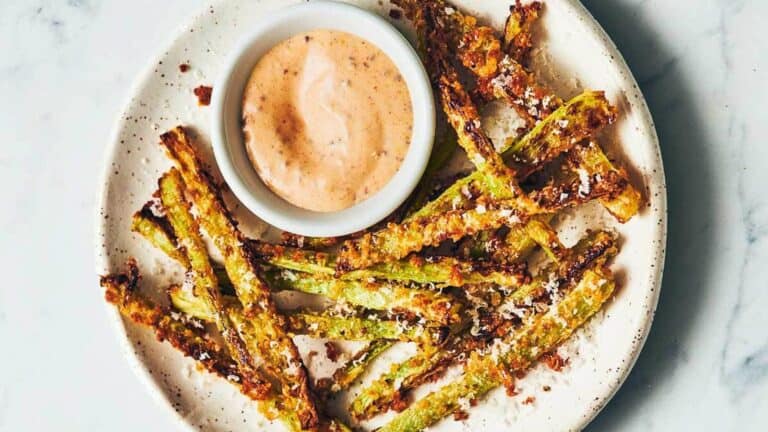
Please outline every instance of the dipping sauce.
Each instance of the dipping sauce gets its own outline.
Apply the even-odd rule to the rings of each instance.
[[[244,134],[247,153],[255,169],[267,186],[279,196],[298,207],[321,212],[330,212],[347,208],[379,191],[396,173],[406,155],[412,137],[413,115],[409,90],[398,69],[388,56],[373,44],[352,34],[329,30],[318,30],[296,35],[275,46],[260,59],[253,70],[244,94],[243,107]]]

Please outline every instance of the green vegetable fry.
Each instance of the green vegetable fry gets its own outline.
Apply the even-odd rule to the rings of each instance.
[[[178,262],[185,268],[189,268],[189,262],[186,256],[177,249],[173,231],[166,217],[155,215],[152,209],[153,203],[149,202],[133,215],[132,219],[131,230],[139,234],[150,242],[154,246],[171,258]]]
[[[414,288],[396,282],[359,280],[342,280],[329,277],[316,277],[305,273],[271,268],[264,271],[262,275],[272,290],[292,290],[325,296],[333,300],[340,301],[369,309],[412,314],[440,324],[448,324],[460,321],[461,303],[451,296],[430,290]],[[133,219],[133,225],[142,227],[139,233],[145,237],[148,241],[179,261],[186,269],[189,265],[185,255],[176,254],[176,240],[171,233],[163,229],[163,219],[146,217],[143,212],[138,212]],[[232,286],[226,274],[217,271],[222,286]],[[309,259],[314,256],[311,252],[303,251]],[[305,268],[300,265],[292,265],[293,268]],[[496,278],[502,281],[510,279]],[[292,255],[295,251],[287,253]]]
[[[524,226],[518,226],[512,227],[506,236],[501,246],[492,251],[492,259],[498,262],[514,262],[530,254],[537,244],[528,234],[527,229],[528,223]],[[529,223],[541,222],[547,224],[552,220],[553,214],[547,214],[532,218]]]
[[[279,410],[274,392],[266,379],[261,377],[243,375],[238,365],[220,345],[206,334],[204,328],[181,315],[155,304],[138,292],[136,285],[139,278],[139,272],[134,261],[128,261],[127,272],[102,276],[99,284],[105,289],[105,299],[116,306],[122,315],[141,325],[153,328],[159,340],[166,340],[186,356],[193,358],[208,371],[229,381],[240,388],[241,392],[250,398],[258,401],[259,410],[269,419],[281,418],[290,426],[291,422],[290,415]],[[249,381],[255,377],[257,381]]]
[[[479,88],[486,98],[500,98],[506,100],[531,127],[548,117],[564,104],[551,90],[537,84],[534,76],[525,70],[516,56],[520,50],[515,50],[512,54],[503,56],[495,48],[498,42],[492,29],[485,26],[478,26],[475,18],[467,16],[456,10],[447,15],[444,1],[429,1],[425,6],[437,16],[434,22],[438,29],[438,33],[448,32],[447,40],[452,43],[464,65],[476,74],[480,81]],[[530,46],[530,38],[526,31],[538,16],[540,6],[537,1],[526,6],[516,5],[511,8],[511,14],[505,27],[505,48],[521,46],[524,53]],[[621,192],[613,197],[600,199],[604,207],[622,223],[627,221],[638,212],[643,197],[630,183],[625,181]],[[587,158],[585,169],[589,172],[611,170],[620,175],[626,180],[626,175],[621,171],[616,170],[605,157],[598,145]],[[410,4],[406,10],[412,10],[417,7]],[[539,157],[538,152],[526,155]],[[520,44],[515,44],[515,37]],[[571,145],[579,141],[573,140]]]
[[[456,70],[448,60],[448,47],[435,32],[438,31],[431,8],[424,8],[423,13],[425,25],[417,27],[425,33],[427,53],[427,67],[434,85],[440,94],[443,108],[449,122],[457,133],[458,142],[465,150],[470,161],[475,164],[488,186],[491,196],[500,199],[512,198],[525,196],[516,181],[516,172],[505,163],[481,128],[480,116],[470,97],[459,80]]]
[[[467,338],[460,338],[453,343],[439,349],[423,348],[415,355],[404,361],[392,365],[389,370],[366,387],[358,394],[349,406],[350,415],[357,421],[368,419],[386,411],[391,408],[396,408],[402,405],[408,391],[424,383],[429,381],[430,377],[435,376],[448,366],[457,355],[468,352],[478,344]]]
[[[284,387],[291,392],[296,404],[295,408],[302,427],[308,429],[318,427],[319,417],[309,391],[307,374],[296,347],[286,330],[284,320],[277,311],[271,298],[268,286],[260,279],[243,244],[245,239],[236,227],[209,175],[203,168],[184,128],[178,127],[161,135],[161,142],[181,174],[192,201],[199,213],[198,221],[210,236],[224,257],[224,266],[246,314],[259,322],[258,331],[259,341],[252,341],[248,350],[260,352],[269,365],[281,372],[278,376]]]
[[[587,271],[581,281],[562,300],[543,315],[533,316],[510,338],[497,346],[498,355],[489,354],[471,359],[464,376],[460,379],[430,394],[399,414],[389,423],[378,431],[383,432],[414,432],[423,430],[441,419],[462,408],[464,402],[470,402],[478,399],[494,388],[504,383],[505,378],[498,367],[502,365],[516,371],[525,371],[542,355],[553,350],[596,313],[600,310],[612,295],[615,285],[608,270],[603,268]]]
[[[423,16],[432,19],[420,19],[417,13],[414,21],[418,30],[421,24],[433,29],[433,35],[448,44],[450,49],[455,51],[462,64],[477,76],[479,92],[488,99],[502,97],[508,100],[521,118],[529,125],[533,125],[537,116],[545,117],[557,108],[559,99],[553,96],[550,90],[537,84],[534,76],[526,71],[515,57],[518,53],[506,54],[502,50],[502,42],[497,38],[495,30],[487,26],[479,25],[476,18],[465,14],[441,0],[433,0],[421,3]],[[525,34],[518,32],[517,35],[523,35],[517,40],[525,45]],[[523,46],[519,54],[524,55],[528,50]],[[500,87],[504,90],[500,95],[495,93]]]
[[[195,291],[194,295],[210,312],[212,316],[212,322],[216,324],[233,356],[238,363],[243,374],[251,376],[257,374],[257,368],[254,356],[259,356],[259,352],[253,353],[248,350],[245,343],[231,321],[224,307],[219,290],[219,284],[209,260],[207,249],[200,235],[198,226],[190,211],[190,206],[184,197],[184,184],[179,173],[176,169],[171,169],[168,173],[164,174],[159,181],[160,198],[168,214],[168,219],[172,228],[176,235],[179,250],[184,256],[189,264],[188,269],[194,281]]]
[[[587,202],[593,199],[614,194],[624,186],[626,180],[609,172],[605,177],[587,176],[562,185],[548,185],[531,193],[530,196],[536,204],[537,210],[526,213],[515,206],[517,202],[500,201],[488,203],[491,208],[478,201],[474,209],[456,210],[420,218],[411,218],[400,224],[390,224],[385,228],[345,242],[342,246],[337,263],[337,270],[342,273],[371,266],[380,263],[399,259],[413,252],[428,246],[436,246],[448,239],[456,241],[464,237],[486,230],[495,229],[505,225],[512,227],[534,216],[551,213],[563,208]]]
[[[501,150],[505,159],[526,166],[525,172],[521,172],[521,177],[527,175],[563,152],[568,150],[577,142],[587,138],[593,134],[600,128],[612,122],[615,118],[615,110],[606,100],[603,92],[587,91],[573,98],[544,119],[521,138],[507,142]],[[473,198],[483,195],[487,196],[489,191],[483,182],[482,175],[476,171],[457,181],[437,198],[412,215],[410,219],[467,207]]]
[[[384,320],[371,318],[349,317],[340,317],[322,313],[300,312],[291,312],[287,314],[290,330],[298,334],[306,334],[314,337],[334,339],[366,341],[379,340],[389,340],[409,342],[415,342],[428,345],[439,345],[443,343],[448,333],[448,327],[436,327],[418,323],[410,323],[392,320]]]
[[[527,276],[520,266],[507,266],[448,257],[437,257],[428,259],[412,256],[402,260],[376,264],[367,268],[343,273],[339,278],[343,280],[361,280],[378,279],[444,286],[461,286],[467,284],[479,284],[492,283],[502,285],[516,285]],[[277,267],[320,275],[332,276],[336,274],[337,260],[336,255],[273,245],[252,240],[250,247],[257,258]]]
[[[405,217],[417,211],[427,203],[432,192],[433,183],[437,174],[450,160],[458,146],[456,132],[452,128],[448,128],[443,137],[436,141],[433,151],[423,176],[416,188],[409,199]]]
[[[355,354],[353,358],[345,365],[335,371],[332,378],[321,380],[318,384],[321,389],[327,393],[336,393],[348,389],[366,371],[369,364],[385,351],[394,345],[394,341],[384,340],[374,340],[365,347]]]
[[[539,14],[542,8],[541,2],[535,1],[523,6],[519,0],[510,7],[510,13],[505,23],[503,35],[503,50],[517,62],[522,64],[526,62],[532,47],[532,41],[531,28],[534,22],[539,18]]]
[[[520,139],[507,139],[507,148],[503,150],[505,156],[518,163],[526,165],[529,171],[538,169],[542,163],[550,161],[571,148],[576,143],[588,138],[601,128],[615,121],[617,114],[616,108],[609,104],[603,91],[586,91],[559,106],[551,115],[545,117],[525,135]]]
[[[557,234],[549,225],[539,220],[530,220],[525,226],[526,233],[530,239],[531,239],[541,247],[552,261],[559,262],[564,258],[567,253],[565,246],[561,243]]]
[[[332,247],[340,243],[343,237],[315,237],[299,235],[283,231],[281,234],[280,244],[285,246],[296,247],[318,251],[324,250]]]
[[[355,398],[349,406],[349,413],[355,420],[359,421],[370,418],[392,406],[402,405],[403,401],[400,389],[404,380],[422,373],[430,366],[427,362],[433,354],[443,355],[444,350],[427,347],[421,353],[403,362],[392,365],[391,369],[362,390]]]
[[[376,432],[415,432],[422,431],[461,408],[463,401],[469,402],[482,396],[502,384],[502,377],[489,361],[484,367],[476,366],[467,370],[464,377],[431,393],[426,397],[416,402],[412,406],[400,413],[391,421]]]
[[[597,175],[604,176],[612,174],[626,178],[626,173],[621,169],[614,166],[607,157],[597,143],[593,141],[590,141],[576,146],[569,154],[569,159],[574,170],[584,169],[591,176]],[[642,196],[639,191],[627,182],[627,187],[623,188],[618,194],[607,197],[600,198],[601,204],[618,220],[623,223],[627,222],[631,217],[638,213],[642,202]]]
[[[375,232],[365,234],[357,239],[346,241],[342,246],[337,262],[337,270],[343,274],[350,271],[369,267],[375,264],[400,259],[427,246],[437,246],[443,241],[449,239],[456,241],[465,236],[506,225],[512,226],[521,222],[521,212],[511,208],[488,209],[483,206],[471,210],[451,211],[425,217],[411,218],[400,224],[390,224],[385,228]]]
[[[601,204],[622,223],[627,221],[638,212],[642,201],[642,196],[627,180],[626,173],[622,170],[616,169],[605,155],[600,147],[595,143],[590,141],[589,143],[576,145],[569,153],[572,161],[577,161],[581,163],[573,168],[577,170],[585,170],[589,175],[599,174],[606,175],[610,173],[623,179],[623,186],[619,192],[609,197],[600,198]],[[496,85],[494,94],[498,97],[508,96],[509,92],[506,86],[515,81],[515,77],[506,77],[505,81],[497,78],[493,81]],[[543,96],[549,98],[553,106],[560,106],[563,102],[551,95]],[[535,121],[542,119],[543,115],[534,109],[530,111],[538,115],[532,116]],[[529,159],[533,159],[541,153],[533,151],[525,156]],[[521,99],[507,100],[514,105],[521,104],[526,105]],[[582,136],[577,142],[589,137]],[[521,163],[527,163],[524,159]],[[506,76],[500,75],[501,79]]]
[[[391,320],[383,320],[376,317],[369,318],[338,316],[332,314],[303,311],[288,311],[284,313],[287,320],[288,331],[292,334],[302,334],[320,338],[367,341],[379,339],[407,341],[435,345],[443,343],[448,331],[447,327],[433,326],[425,324],[402,322]],[[215,311],[208,305],[189,291],[175,285],[169,288],[169,296],[173,305],[179,310],[198,319],[208,322],[215,322]],[[248,320],[244,316],[237,299],[229,297],[223,300],[228,314],[239,314],[238,321]]]
[[[528,234],[529,225],[533,224],[542,223],[550,230],[552,229],[547,225],[553,216],[549,214],[532,217],[525,225],[518,225],[511,227],[508,233],[502,238],[499,233],[487,231],[480,233],[473,237],[466,238],[461,244],[461,250],[465,253],[476,259],[480,258],[499,263],[513,263],[518,261],[529,254],[538,244]]]

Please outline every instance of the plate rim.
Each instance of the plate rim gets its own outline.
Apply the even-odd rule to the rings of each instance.
[[[114,160],[119,149],[121,131],[127,122],[126,117],[137,94],[148,79],[152,78],[157,62],[164,57],[167,47],[174,44],[187,30],[190,24],[202,14],[210,5],[204,4],[185,15],[174,29],[170,37],[162,43],[133,79],[127,89],[117,116],[109,133],[109,141],[103,152],[102,168],[97,189],[97,198],[94,210],[96,225],[94,236],[95,271],[99,278],[107,267],[107,246],[101,244],[108,230],[105,219],[102,214],[107,200],[109,179],[111,171],[110,162]],[[149,393],[155,404],[162,407],[166,417],[175,422],[182,430],[192,432],[197,430],[180,412],[175,409],[169,397],[158,381],[151,373],[131,344],[123,317],[115,307],[106,301],[101,301],[114,333],[118,336],[119,347],[131,370]],[[228,0],[215,0],[212,4],[219,4]],[[103,290],[99,285],[99,293],[103,296]]]
[[[655,272],[649,275],[648,313],[640,329],[641,335],[631,344],[629,352],[622,354],[626,364],[608,391],[598,395],[592,403],[590,412],[584,414],[579,422],[572,425],[578,430],[585,428],[599,415],[625,383],[634,368],[648,339],[660,298],[668,239],[668,202],[666,176],[657,130],[645,96],[626,60],[608,33],[580,0],[558,0],[589,27],[589,36],[599,39],[606,48],[619,72],[619,82],[623,84],[622,88],[635,88],[639,96],[636,101],[640,120],[652,144],[651,157],[657,161],[655,176],[659,183],[660,193],[654,197],[659,219],[659,227],[655,241],[660,250],[655,255]],[[152,77],[156,63],[162,59],[168,47],[174,44],[200,16],[212,6],[224,3],[229,0],[216,0],[196,8],[182,19],[170,36],[160,47],[131,82],[109,134],[109,139],[102,156],[102,169],[99,179],[95,209],[96,228],[94,234],[95,271],[99,277],[107,267],[107,246],[101,243],[108,230],[102,212],[106,204],[110,172],[110,161],[114,160],[119,148],[120,134],[126,123],[126,116],[136,95],[144,84]],[[110,303],[102,302],[114,332],[118,337],[118,343],[130,367],[148,391],[155,403],[163,407],[168,417],[173,419],[183,430],[190,431],[196,430],[193,424],[180,412],[175,409],[168,395],[143,362],[131,344],[123,317]]]
[[[614,41],[598,21],[580,0],[565,0],[568,4],[592,29],[592,35],[600,38],[613,56],[618,69],[626,71],[626,74],[622,74],[621,80],[630,85],[626,87],[636,89],[640,96],[636,101],[639,105],[639,113],[643,124],[649,133],[649,137],[653,144],[652,156],[658,161],[657,176],[661,190],[660,194],[655,198],[660,219],[660,228],[657,232],[656,240],[661,250],[656,255],[655,267],[657,271],[650,277],[650,286],[652,290],[649,303],[650,309],[643,325],[641,337],[633,344],[631,352],[623,357],[628,360],[627,366],[622,368],[622,372],[609,392],[600,396],[594,405],[590,415],[585,416],[578,426],[579,430],[583,429],[593,421],[604,409],[623,386],[634,368],[647,341],[654,320],[660,297],[667,248],[668,234],[668,220],[667,183],[660,142],[653,117],[644,94],[626,60]]]

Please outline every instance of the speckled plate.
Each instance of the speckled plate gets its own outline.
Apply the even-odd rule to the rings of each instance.
[[[554,372],[540,365],[517,384],[519,394],[511,399],[498,389],[471,410],[469,419],[459,422],[449,419],[437,424],[434,430],[456,431],[537,430],[578,430],[588,423],[619,388],[635,361],[648,333],[658,298],[666,239],[666,195],[662,163],[653,123],[644,100],[619,51],[583,6],[577,0],[544,0],[546,8],[538,31],[534,67],[541,81],[555,88],[562,97],[571,97],[583,88],[605,89],[610,100],[620,108],[620,120],[600,136],[606,151],[628,169],[633,183],[643,189],[649,204],[629,223],[619,226],[596,205],[588,205],[559,219],[559,230],[567,242],[575,240],[589,227],[612,226],[621,234],[621,252],[613,265],[620,285],[618,293],[606,309],[559,350],[569,361],[564,371]],[[201,84],[211,84],[227,51],[255,19],[295,1],[277,0],[235,0],[219,2],[199,12],[178,34],[137,81],[123,115],[119,118],[109,145],[96,236],[98,274],[119,270],[128,256],[137,258],[144,276],[141,289],[161,299],[162,288],[183,277],[181,269],[130,232],[130,216],[153,194],[159,175],[171,165],[157,144],[158,134],[178,124],[192,125],[206,144],[209,127],[209,109],[199,106],[191,90]],[[180,424],[195,430],[282,430],[282,425],[263,420],[250,402],[224,381],[196,370],[194,363],[154,339],[151,333],[123,319],[109,306],[129,360],[158,402],[176,413]],[[508,0],[463,1],[456,3],[500,28],[507,14]],[[404,345],[385,354],[362,381],[367,382],[391,362],[406,357],[413,347]],[[261,235],[269,228],[233,203],[236,215],[249,235]],[[503,135],[510,125],[499,120],[505,116],[504,109],[490,110],[484,123],[491,136]],[[389,6],[379,1],[362,0],[353,2],[388,17]],[[334,367],[316,358],[307,362],[311,372],[322,375]],[[302,338],[296,342],[304,354],[317,342]],[[386,421],[386,414],[362,426],[368,430]],[[335,402],[341,412],[351,395],[345,395]],[[394,21],[405,32],[411,34],[406,22]],[[183,63],[191,65],[191,70],[183,74],[178,67]],[[424,394],[437,384],[416,391],[415,398]],[[214,164],[208,148],[204,156]],[[461,371],[450,371],[448,379]]]

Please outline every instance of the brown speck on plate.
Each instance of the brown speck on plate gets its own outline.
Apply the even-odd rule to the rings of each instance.
[[[198,97],[198,104],[201,106],[206,106],[210,105],[211,97],[213,88],[209,86],[200,85],[193,90],[194,94]]]

